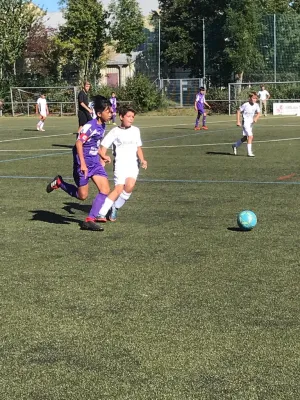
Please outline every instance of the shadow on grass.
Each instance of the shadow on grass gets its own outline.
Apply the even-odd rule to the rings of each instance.
[[[228,227],[227,230],[237,232],[250,232],[250,230],[246,230],[238,227]]]
[[[90,204],[86,204],[71,202],[67,202],[63,208],[63,210],[67,211],[70,215],[75,214],[74,210],[76,210],[84,212],[86,214],[88,214],[91,208],[91,206]]]
[[[231,156],[235,156],[235,155],[229,152],[214,152],[210,151],[205,153],[208,155],[222,155]]]
[[[34,132],[40,132],[36,130],[38,129],[34,128],[30,129],[31,128],[25,128],[27,129],[23,129],[23,131]]]
[[[68,148],[72,149],[74,146],[75,145],[70,145],[56,144],[52,144],[52,147],[67,148]]]
[[[69,217],[65,217],[61,215],[49,211],[41,210],[32,210],[30,211],[33,215],[31,220],[35,221],[39,221],[48,223],[57,224],[64,224],[77,223],[81,225],[83,221]]]

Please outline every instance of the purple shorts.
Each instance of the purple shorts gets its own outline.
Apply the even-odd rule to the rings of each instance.
[[[197,111],[199,112],[197,113],[204,114],[205,112],[204,107],[200,108],[199,107]]]
[[[74,163],[73,173],[73,177],[75,182],[78,188],[79,187],[84,186],[88,184],[90,178],[94,176],[102,176],[107,178],[107,174],[104,167],[99,162],[91,165],[87,165],[88,169],[88,174],[86,178],[80,169],[80,165],[76,163]]]

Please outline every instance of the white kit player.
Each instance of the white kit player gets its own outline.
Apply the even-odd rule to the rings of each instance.
[[[41,94],[37,101],[36,108],[36,114],[39,114],[40,116],[40,120],[37,125],[37,130],[40,131],[46,131],[43,129],[45,120],[47,117],[49,113],[48,107],[45,94]]]
[[[240,107],[237,111],[237,126],[241,126],[240,117],[243,116],[243,124],[242,122],[243,130],[243,137],[233,144],[232,147],[234,155],[237,155],[237,148],[243,143],[247,141],[247,153],[249,157],[255,157],[252,151],[253,133],[252,128],[254,123],[256,123],[260,115],[260,108],[257,102],[258,99],[256,93],[251,93],[249,96],[249,100]]]
[[[139,164],[142,168],[147,169],[147,162],[144,158],[142,147],[142,143],[139,128],[132,125],[135,117],[135,111],[130,107],[125,106],[120,109],[119,113],[121,125],[112,129],[104,138],[101,143],[100,155],[102,159],[106,158],[107,149],[113,146],[114,164],[114,182],[115,186],[106,199],[99,212],[97,220],[102,222],[106,222],[106,216],[110,210],[109,217],[109,221],[116,221],[118,208],[121,208],[130,197],[135,185],[139,172]]]
[[[267,101],[270,97],[270,96],[269,92],[265,89],[264,85],[261,85],[261,89],[258,93],[259,100],[260,102],[260,106],[261,112],[264,112],[264,116],[267,116]]]

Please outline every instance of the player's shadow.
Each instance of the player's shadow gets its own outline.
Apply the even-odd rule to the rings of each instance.
[[[31,210],[30,212],[33,214],[31,220],[34,221],[39,221],[54,224],[64,224],[62,225],[73,223],[77,223],[81,224],[83,222],[80,220],[69,217],[66,217],[49,211],[41,210]]]
[[[52,144],[52,147],[67,148],[68,148],[72,149],[74,146],[75,145],[70,145],[56,144]]]
[[[27,129],[23,129],[23,131],[34,132],[38,132],[36,128],[35,129],[33,128],[29,129],[31,128],[25,128]]]
[[[91,206],[90,204],[86,204],[71,202],[67,202],[63,208],[63,210],[67,211],[68,213],[72,215],[76,213],[75,212],[74,210],[77,210],[82,212],[86,214],[88,214],[91,208]]]
[[[249,229],[248,231],[238,227],[228,227],[227,230],[235,232],[249,232]]]
[[[218,152],[210,151],[205,153],[208,155],[221,155],[232,156],[235,155],[229,152]]]

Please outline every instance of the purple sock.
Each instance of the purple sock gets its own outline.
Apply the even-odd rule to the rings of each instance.
[[[197,118],[196,117],[195,126],[196,127],[198,127],[199,123],[199,119]]]
[[[104,202],[107,196],[108,195],[106,195],[102,193],[98,193],[94,199],[92,205],[91,209],[89,213],[89,217],[91,218],[95,218],[97,217]]]
[[[67,183],[68,182],[62,181],[60,187],[63,190],[68,194],[73,197],[78,198],[78,189],[75,185]]]
[[[203,126],[207,125],[206,124],[206,116],[203,115]]]

